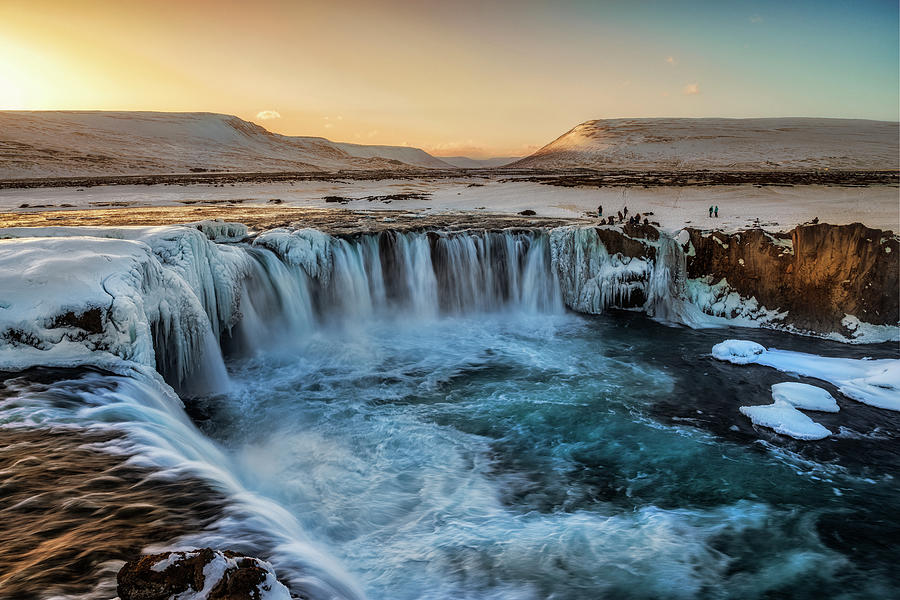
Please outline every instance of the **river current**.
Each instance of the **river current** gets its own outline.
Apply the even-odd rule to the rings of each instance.
[[[548,249],[540,240],[509,251],[508,286],[485,292],[481,281],[498,281],[496,269],[466,282],[455,272],[417,290],[416,256],[432,257],[410,245],[403,270],[413,302],[389,303],[397,277],[371,277],[378,246],[364,244],[344,270],[370,273],[363,290],[350,277],[345,291],[279,302],[297,323],[281,327],[271,318],[272,295],[248,286],[240,325],[224,343],[228,383],[213,394],[175,396],[156,374],[138,370],[131,376],[76,369],[41,383],[33,375],[9,374],[0,419],[8,427],[69,428],[124,434],[95,447],[123,456],[161,482],[196,481],[195,496],[216,496],[216,514],[178,536],[144,540],[152,548],[209,546],[247,552],[272,561],[280,577],[309,598],[435,599],[766,598],[885,598],[896,588],[900,510],[900,428],[880,410],[842,398],[833,386],[754,365],[742,366],[714,361],[709,349],[724,338],[740,337],[784,349],[848,357],[898,357],[895,345],[852,346],[769,331],[672,327],[624,310],[591,317],[567,311],[552,285],[530,281],[534,271],[546,273]],[[771,402],[770,385],[784,381],[813,382],[840,398],[841,412],[815,416],[836,435],[819,442],[798,442],[752,426],[737,407]],[[270,277],[286,268],[262,251],[254,250]],[[367,294],[377,288],[385,305],[362,302],[346,290]],[[334,319],[322,305],[346,305]],[[445,289],[464,290],[455,304]]]

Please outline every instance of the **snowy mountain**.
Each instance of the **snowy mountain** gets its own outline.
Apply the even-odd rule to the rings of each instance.
[[[415,147],[371,146],[337,143],[319,137],[293,137],[273,133],[260,126],[234,116],[211,113],[121,112],[98,111],[0,111],[0,178],[176,173],[211,171],[324,171],[354,169],[454,168],[448,164]]]
[[[509,166],[540,169],[578,168],[648,170],[807,170],[827,168],[837,169],[898,170],[900,126],[895,122],[848,119],[802,118],[732,119],[710,118],[673,118],[669,119],[610,119],[585,121],[535,153]]]

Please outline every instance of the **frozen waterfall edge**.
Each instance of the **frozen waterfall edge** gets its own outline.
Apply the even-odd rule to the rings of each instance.
[[[746,284],[736,289],[719,276],[723,262],[714,252],[742,245],[740,233],[730,238],[687,230],[673,238],[649,226],[601,227],[569,226],[550,229],[529,229],[363,233],[337,237],[312,229],[274,229],[249,237],[240,225],[208,223],[195,227],[6,229],[0,235],[0,369],[12,371],[34,366],[70,366],[89,364],[117,371],[135,365],[158,370],[179,393],[211,393],[228,384],[222,354],[254,352],[274,343],[288,343],[319,327],[392,314],[422,318],[470,312],[521,311],[549,314],[567,309],[593,315],[612,309],[638,310],[661,321],[695,327],[731,325],[772,327],[860,342],[897,339],[898,328],[890,316],[874,324],[849,313],[841,320],[844,331],[812,327],[806,314],[798,327],[783,306],[763,306]],[[786,241],[772,237],[768,246],[744,232],[758,247],[741,250],[736,268],[751,270],[766,252],[786,256]],[[829,225],[851,250],[861,234],[875,238],[883,255],[898,243],[896,236],[846,232]],[[870,261],[859,277],[873,278],[872,270],[887,270],[879,276],[889,283],[896,280],[896,264]],[[713,265],[703,274],[700,259]],[[787,274],[795,271],[785,260]]]

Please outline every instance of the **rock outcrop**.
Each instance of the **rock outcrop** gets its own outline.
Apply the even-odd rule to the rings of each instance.
[[[858,322],[896,326],[900,320],[900,281],[897,276],[900,257],[900,241],[892,232],[873,229],[857,223],[849,225],[816,224],[799,226],[787,233],[773,234],[757,229],[728,234],[688,229],[689,240],[685,241],[687,277],[693,279],[703,279],[711,285],[726,280],[727,286],[743,298],[755,298],[760,305],[786,313],[782,323],[798,330],[823,334],[838,333],[848,338],[855,337]]]
[[[167,552],[145,556],[125,564],[119,572],[117,593],[122,600],[169,600],[176,597],[180,600],[289,600],[299,596],[293,596],[285,585],[277,580],[271,564],[267,562],[228,551],[221,551],[205,548],[198,550]]]

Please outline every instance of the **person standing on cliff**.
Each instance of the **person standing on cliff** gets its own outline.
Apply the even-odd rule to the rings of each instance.
[[[709,217],[712,217],[713,215],[713,208],[712,204],[709,208]]]
[[[714,209],[714,213],[716,218],[718,217],[718,206],[716,205]]]
[[[603,214],[602,205],[598,206],[598,217],[602,218]]]

